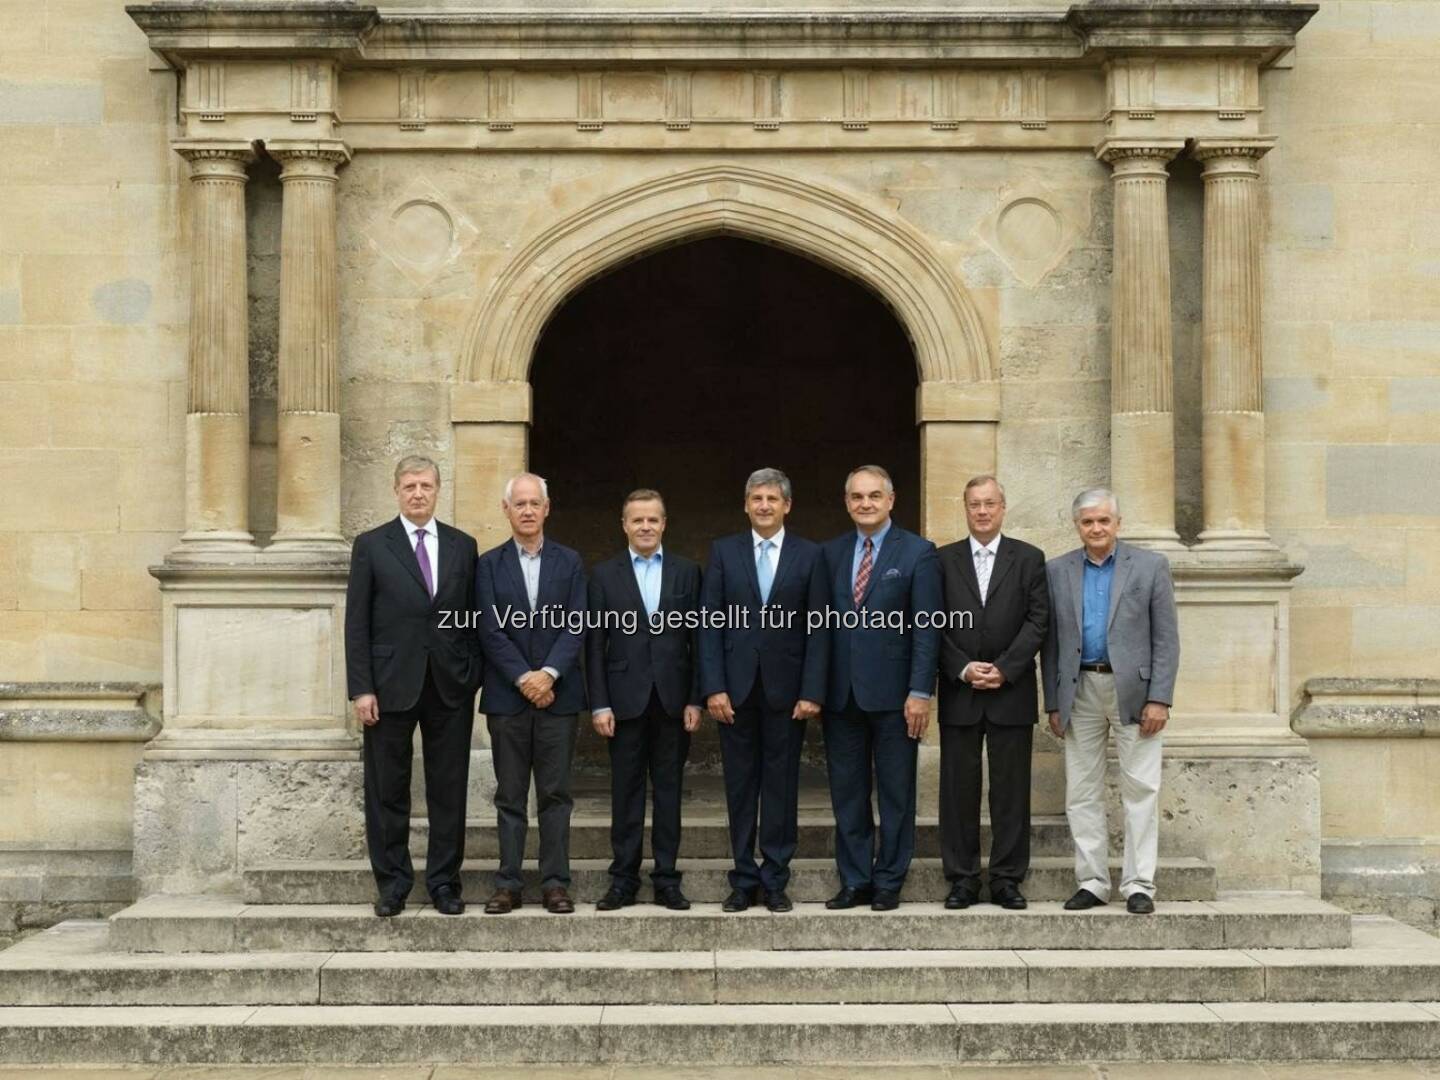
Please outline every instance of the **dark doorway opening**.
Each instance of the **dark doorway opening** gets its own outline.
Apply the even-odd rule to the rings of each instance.
[[[842,503],[843,477],[853,466],[874,461],[892,471],[898,493],[895,520],[910,529],[919,527],[919,443],[915,417],[917,370],[911,346],[893,313],[867,287],[808,259],[761,243],[716,236],[663,249],[590,282],[561,306],[542,333],[532,367],[533,407],[530,466],[550,481],[553,509],[547,532],[579,550],[589,565],[621,548],[620,501],[634,487],[652,487],[664,493],[668,512],[666,548],[703,561],[711,538],[748,528],[742,509],[744,480],[756,467],[777,466],[791,477],[796,502],[786,527],[819,541],[851,528]]]

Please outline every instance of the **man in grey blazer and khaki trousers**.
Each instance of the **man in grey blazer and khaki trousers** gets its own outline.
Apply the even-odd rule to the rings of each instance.
[[[1114,493],[1099,487],[1083,492],[1073,502],[1072,515],[1083,547],[1049,561],[1046,568],[1051,608],[1050,628],[1042,652],[1043,697],[1052,733],[1064,740],[1067,816],[1075,847],[1078,890],[1064,906],[1073,911],[1106,904],[1111,889],[1104,794],[1107,742],[1114,733],[1126,830],[1120,891],[1131,914],[1152,913],[1158,850],[1158,798],[1161,779],[1161,733],[1168,719],[1179,662],[1178,625],[1169,563],[1165,555],[1117,541],[1121,513]]]

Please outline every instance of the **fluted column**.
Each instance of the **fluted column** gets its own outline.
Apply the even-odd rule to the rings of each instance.
[[[268,150],[282,165],[281,288],[279,323],[277,526],[272,550],[327,550],[344,547],[340,526],[339,320],[337,286],[336,211],[336,171],[350,156],[341,143],[270,143]]]
[[[1261,327],[1262,281],[1258,160],[1275,144],[1272,138],[1196,141],[1193,155],[1203,163],[1204,205],[1202,411],[1203,529],[1198,539],[1207,547],[1273,549],[1265,523],[1265,447],[1262,378]]]
[[[1111,487],[1119,496],[1124,538],[1153,547],[1180,548],[1175,527],[1173,372],[1169,232],[1166,196],[1167,164],[1184,145],[1180,140],[1133,141],[1111,139],[1099,147],[1098,156],[1111,165],[1114,202],[1111,338]]]
[[[253,551],[255,542],[248,528],[249,434],[248,330],[245,197],[246,167],[255,157],[248,144],[194,143],[175,146],[190,165],[191,285],[186,453],[186,525],[178,551]]]

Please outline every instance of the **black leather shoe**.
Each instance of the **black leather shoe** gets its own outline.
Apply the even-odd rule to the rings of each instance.
[[[382,896],[374,902],[373,909],[376,916],[384,918],[393,917],[403,912],[406,906],[406,902],[404,898]]]
[[[949,910],[955,910],[966,909],[979,901],[979,891],[978,886],[963,881],[953,884],[944,902],[944,907]]]
[[[873,889],[869,887],[854,888],[842,887],[836,895],[825,903],[826,908],[832,910],[850,909],[859,906],[871,903],[875,895]]]
[[[735,913],[747,910],[755,900],[758,889],[746,889],[734,888],[722,904],[722,911],[729,913]]]
[[[1133,914],[1153,914],[1155,909],[1152,897],[1142,892],[1137,892],[1132,894],[1126,899],[1126,911]]]
[[[886,890],[876,890],[871,905],[871,911],[886,911],[895,910],[898,906],[900,893]]]
[[[597,910],[604,911],[611,911],[634,905],[636,901],[634,894],[621,891],[612,886],[596,904]]]
[[[764,899],[766,908],[773,913],[785,913],[793,910],[793,903],[784,890],[766,893]]]
[[[1007,910],[1022,910],[1028,907],[1028,902],[1016,885],[1010,882],[1001,882],[990,886],[990,898],[993,903]]]
[[[1095,907],[1104,906],[1106,902],[1087,890],[1082,888],[1064,903],[1064,909],[1073,911],[1078,910],[1084,910]]]
[[[462,915],[465,909],[465,904],[457,887],[453,885],[438,886],[431,896],[432,903],[437,912],[444,915]]]
[[[670,910],[689,910],[691,906],[690,902],[684,895],[678,885],[672,885],[654,889],[654,903]]]

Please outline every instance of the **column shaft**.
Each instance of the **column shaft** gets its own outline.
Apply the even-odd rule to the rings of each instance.
[[[1233,144],[1199,142],[1194,153],[1204,164],[1203,337],[1202,396],[1203,545],[1271,548],[1265,525],[1265,456],[1261,338],[1261,251],[1257,160],[1271,146],[1271,140],[1247,140]]]
[[[253,538],[248,529],[249,433],[248,337],[245,186],[247,164],[255,157],[247,145],[208,145],[179,146],[178,151],[190,164],[191,240],[191,285],[186,454],[186,529],[180,547],[185,550],[253,550]]]
[[[1100,157],[1112,165],[1114,200],[1114,250],[1112,274],[1111,359],[1112,386],[1111,485],[1119,498],[1125,538],[1153,546],[1178,547],[1175,518],[1172,326],[1166,166],[1181,144],[1134,145],[1111,142],[1101,147]]]
[[[282,163],[281,289],[279,323],[277,527],[274,541],[279,548],[327,550],[343,543],[340,527],[341,470],[339,401],[339,329],[335,190],[337,167],[348,158],[343,149],[317,146],[290,147],[271,145],[270,152]]]

